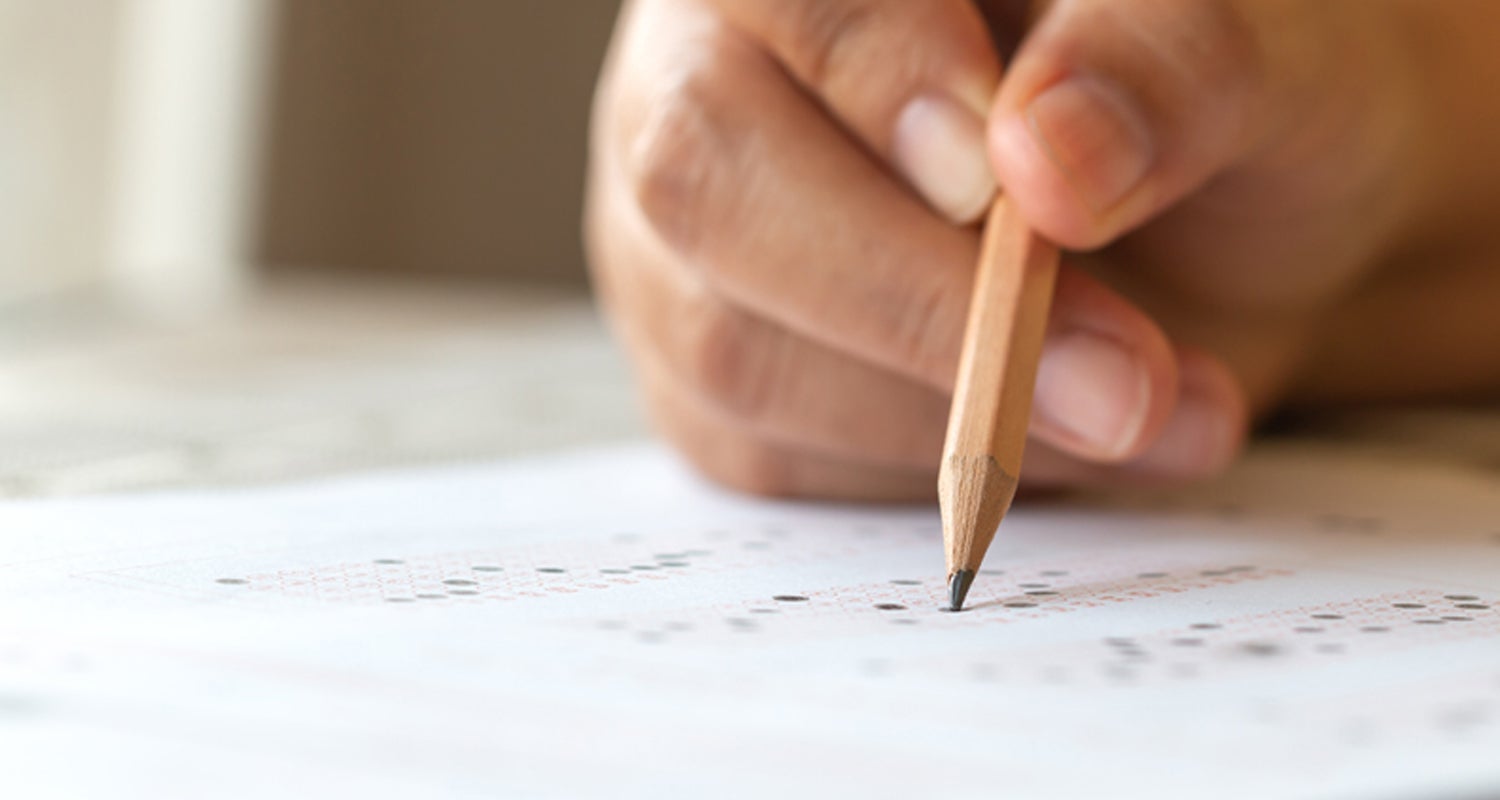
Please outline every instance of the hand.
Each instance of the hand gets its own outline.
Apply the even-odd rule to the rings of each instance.
[[[1391,168],[1411,145],[1409,90],[1384,3],[1245,0],[1059,0],[1027,28],[1015,2],[976,4],[963,0],[633,0],[624,13],[596,103],[587,231],[597,286],[633,356],[657,424],[708,474],[735,487],[764,494],[870,499],[931,497],[979,239],[974,225],[1001,182],[1036,229],[1082,254],[1064,260],[1039,376],[1024,481],[1031,487],[1201,477],[1224,467],[1240,448],[1252,404],[1265,408],[1285,396],[1313,330],[1414,216],[1414,178]],[[1000,51],[1022,43],[1002,79]]]

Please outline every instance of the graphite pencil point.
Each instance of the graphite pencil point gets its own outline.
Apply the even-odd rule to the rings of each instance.
[[[962,610],[965,599],[976,575],[975,570],[958,570],[951,576],[949,584],[949,597],[950,611],[956,612]]]

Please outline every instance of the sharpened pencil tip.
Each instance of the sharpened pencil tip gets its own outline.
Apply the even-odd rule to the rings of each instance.
[[[972,570],[957,570],[950,578],[949,588],[950,598],[950,611],[961,611],[968,592],[974,580],[976,573]]]

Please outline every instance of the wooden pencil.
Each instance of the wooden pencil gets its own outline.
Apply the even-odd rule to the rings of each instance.
[[[1027,434],[1037,370],[1056,279],[1059,255],[1055,246],[1034,234],[1004,195],[995,202],[988,219],[970,307],[939,476],[938,489],[943,525],[951,610],[959,611],[1000,522],[1010,508],[1016,491]]]

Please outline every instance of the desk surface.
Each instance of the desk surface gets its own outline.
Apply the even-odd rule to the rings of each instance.
[[[587,299],[577,293],[489,284],[373,280],[364,276],[277,278],[235,311],[206,320],[169,324],[132,320],[98,302],[78,300],[7,315],[0,329],[0,497],[69,495],[172,486],[255,483],[415,463],[477,460],[645,435],[625,366]]]
[[[235,311],[209,319],[171,324],[133,320],[100,303],[80,300],[0,316],[0,497],[77,495],[149,488],[261,483],[419,463],[474,461],[647,436],[648,430],[630,385],[628,368],[587,298],[578,293],[489,283],[399,280],[337,274],[278,277]],[[1500,413],[1473,408],[1346,413],[1299,428],[1297,436],[1328,439],[1412,458],[1456,460],[1500,471]]]

